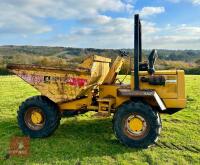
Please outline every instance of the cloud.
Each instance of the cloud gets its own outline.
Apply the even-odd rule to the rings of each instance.
[[[131,10],[132,6],[128,3],[125,3],[120,0],[94,0],[96,1],[86,0],[77,1],[71,0],[61,0],[57,1],[53,0],[9,0],[1,2],[0,11],[0,34],[14,34],[12,33],[20,34],[38,34],[48,32],[52,30],[51,26],[46,24],[45,20],[49,18],[60,20],[65,19],[63,20],[74,19],[85,20],[87,23],[87,19],[90,18],[96,23],[103,24],[109,21],[109,17],[101,15],[102,12],[111,11],[122,11]]]
[[[165,12],[165,8],[163,7],[144,7],[144,9],[143,7],[141,11],[139,11],[139,12],[142,17],[146,17],[152,15],[161,14],[159,13],[164,13]]]
[[[93,16],[79,19],[80,22],[84,24],[105,24],[109,22],[112,18],[108,16],[104,15],[96,15],[98,16]]]
[[[64,45],[68,45],[74,47],[83,47],[104,48],[132,48],[134,44],[133,45],[134,31],[134,20],[131,16],[131,18],[109,18],[106,22],[102,24],[98,24],[98,26],[93,25],[86,28],[78,27],[74,28],[70,33],[71,34],[63,34],[56,36],[50,40],[52,40],[52,45],[58,45],[56,44],[59,42],[63,44]],[[145,38],[160,31],[160,29],[156,27],[156,24],[151,22],[146,21],[142,21],[143,29],[143,35]],[[88,25],[92,24],[91,23],[88,19],[87,25]],[[93,18],[91,21],[93,22]],[[55,41],[59,41],[56,43]]]
[[[127,5],[120,0],[108,0],[110,1],[104,0],[94,0],[96,1],[86,0],[77,1],[71,0],[61,0],[57,1],[53,0],[42,0],[44,1],[38,0],[8,0],[2,3],[6,5],[14,7],[13,8],[13,9],[30,16],[43,18],[48,17],[59,19],[64,19],[85,17],[90,16],[93,14],[97,14],[106,11],[121,11],[126,9]]]
[[[200,5],[200,0],[166,0],[173,3],[176,3],[185,2],[192,3],[194,5]]]
[[[120,48],[132,46],[133,42],[133,19],[123,18],[110,18],[106,23],[90,28],[84,29],[86,28],[77,28],[74,30],[69,34],[65,36],[63,36],[64,41],[66,41],[69,43],[66,43],[75,47],[79,47],[80,45],[84,47],[108,48]]]
[[[61,0],[57,1],[53,0],[8,0],[0,3],[0,29],[1,43],[4,43],[3,39],[10,35],[10,40],[18,38],[19,36],[23,37],[25,43],[32,44],[34,43],[42,45],[48,45],[82,47],[107,48],[133,48],[133,40],[134,20],[132,16],[134,12],[134,4],[135,0],[97,0],[93,1],[89,0]],[[147,6],[138,11],[142,15],[143,37],[144,48],[161,48],[174,49],[195,48],[199,49],[200,45],[200,26],[182,25],[173,25],[168,24],[164,27],[160,27],[155,23],[149,21],[148,17],[165,12],[165,8],[161,6],[155,7],[149,7]],[[55,21],[65,21],[72,20],[76,22],[76,26],[74,26],[69,30],[66,33],[56,34],[50,23],[48,21],[49,19]],[[109,11],[121,13],[130,15],[125,18],[119,17],[113,17],[106,14]],[[176,3],[183,1],[192,3],[198,5],[200,0],[167,0]],[[32,41],[28,40],[30,34],[41,34],[51,32],[51,34],[44,35],[39,38],[36,36],[31,37]]]
[[[134,44],[133,43],[133,18],[119,18],[115,19],[113,18],[108,22],[101,26],[90,28],[78,28],[73,31],[69,34],[56,36],[56,37],[52,39],[52,45],[56,45],[59,43],[65,45],[76,47],[82,47],[105,48],[133,48]],[[158,28],[156,24],[152,22],[144,21],[143,19],[142,23],[143,29],[143,48],[148,49],[154,49],[152,48],[161,49],[199,49],[200,45],[200,26],[193,26],[185,24],[177,25],[176,26],[168,24],[166,26]],[[55,41],[58,41],[57,44]]]
[[[38,34],[51,31],[52,29],[48,25],[44,25],[39,21],[37,21],[33,18],[28,15],[18,11],[14,6],[8,4],[2,3],[0,7],[0,34],[15,34],[13,33],[21,34],[25,34],[29,33]]]
[[[192,3],[196,5],[200,5],[200,0],[192,0]]]
[[[189,26],[185,24],[182,24],[182,25],[176,28],[175,31],[180,34],[182,33],[183,34],[192,35],[197,36],[195,35],[200,35],[200,27],[196,26]]]
[[[173,3],[178,3],[183,0],[166,0]]]
[[[163,30],[158,33],[148,37],[145,41],[144,43],[146,48],[153,48],[153,45],[155,45],[155,48],[176,49],[199,49],[200,45],[200,26],[194,26],[183,24],[181,25],[174,26],[168,25],[162,29]]]

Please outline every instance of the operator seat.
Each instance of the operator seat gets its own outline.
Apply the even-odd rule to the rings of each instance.
[[[158,57],[157,51],[154,49],[153,49],[150,54],[148,58],[148,62],[144,61],[146,62],[140,62],[139,65],[139,71],[148,71],[148,73],[152,75],[155,71],[155,69],[154,65],[156,61],[156,60]]]

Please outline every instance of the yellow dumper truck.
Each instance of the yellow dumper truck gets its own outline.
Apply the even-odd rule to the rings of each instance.
[[[29,98],[20,105],[18,112],[18,120],[19,126],[25,135],[35,138],[40,138],[49,136],[56,130],[60,123],[61,116],[65,114],[70,115],[74,115],[90,111],[96,111],[100,114],[107,116],[113,115],[113,131],[120,142],[130,147],[136,147],[145,148],[155,143],[161,131],[161,122],[160,113],[165,113],[172,114],[182,109],[186,106],[185,88],[184,71],[180,70],[155,70],[154,66],[157,56],[156,50],[153,50],[149,56],[148,62],[142,62],[142,49],[141,24],[139,15],[135,15],[134,34],[134,70],[131,71],[131,79],[130,84],[123,84],[117,80],[117,76],[124,62],[124,53],[117,57],[110,68],[111,60],[112,59],[95,55],[87,58],[78,66],[74,68],[67,68],[47,67],[32,65],[9,64],[7,68],[39,91],[42,95]]]

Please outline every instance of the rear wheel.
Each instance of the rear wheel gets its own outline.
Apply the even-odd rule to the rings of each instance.
[[[113,121],[113,129],[116,136],[120,141],[122,143],[130,147],[142,148],[146,148],[156,142],[160,133],[161,129],[161,121],[158,112],[154,111],[153,110],[150,106],[142,102],[135,102],[132,101],[124,103],[122,106],[120,106],[114,116]]]
[[[46,97],[42,96],[35,96],[28,99],[24,102],[23,102],[19,108],[18,115],[18,122],[19,126],[25,135],[27,135],[31,137],[32,138],[37,138],[46,137],[52,134],[60,124],[60,113],[55,103],[54,103]]]

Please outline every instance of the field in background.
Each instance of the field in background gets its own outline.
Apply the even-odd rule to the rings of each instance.
[[[138,149],[131,149],[124,146],[118,142],[112,131],[112,125],[111,118],[107,119],[94,119],[91,112],[75,117],[62,119],[60,127],[58,129],[51,137],[43,139],[32,139],[30,143],[30,157],[15,157],[9,158],[6,156],[8,152],[10,139],[14,136],[23,136],[23,135],[18,127],[16,119],[16,112],[22,101],[31,96],[40,94],[30,86],[15,76],[6,76],[4,77],[0,77],[0,164],[18,164],[22,163],[41,164],[45,163],[64,164],[75,164],[79,165],[86,164],[142,164],[140,165],[149,164],[168,164],[166,165],[175,164],[200,164],[200,99],[200,76],[186,76],[187,104],[187,108],[171,116],[169,115],[161,115],[163,123],[163,127],[160,138],[157,145],[146,150]]]

